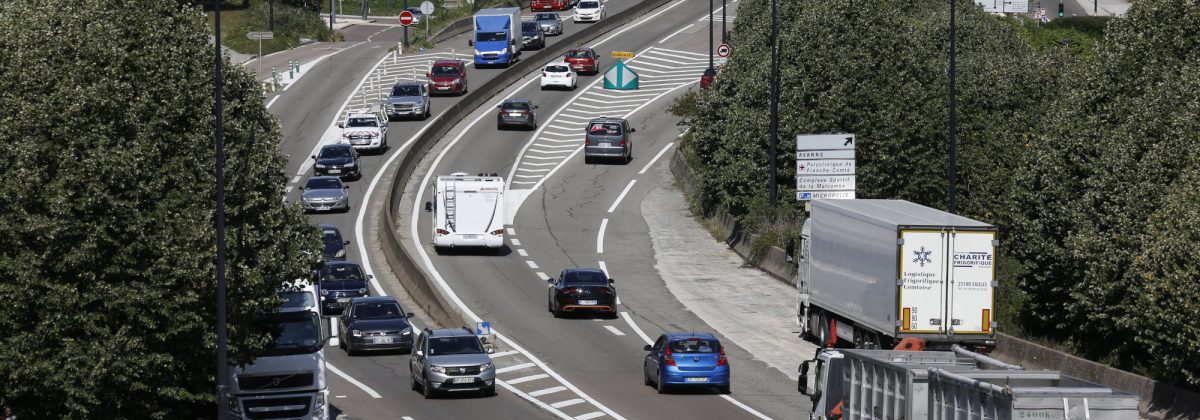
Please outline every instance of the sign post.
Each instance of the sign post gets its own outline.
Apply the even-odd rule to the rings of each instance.
[[[796,155],[796,188],[798,201],[817,199],[854,199],[856,186],[855,134],[828,134],[826,135],[798,135]]]
[[[435,5],[430,1],[426,0],[421,3],[420,9],[423,15],[423,19],[426,24],[426,39],[429,40],[430,23],[429,23],[435,10]]]
[[[273,32],[267,31],[269,32],[248,32],[247,35],[248,39],[258,41],[258,57],[256,58],[257,62],[256,79],[262,78],[262,70],[261,66],[262,62],[262,52],[261,43],[263,39],[269,40],[273,39]]]

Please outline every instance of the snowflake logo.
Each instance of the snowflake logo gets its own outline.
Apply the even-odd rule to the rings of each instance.
[[[916,257],[912,262],[918,263],[922,268],[927,263],[932,263],[932,259],[930,257],[932,250],[927,250],[922,246],[919,250],[913,251]]]

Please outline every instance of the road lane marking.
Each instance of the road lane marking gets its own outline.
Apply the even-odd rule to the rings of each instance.
[[[720,397],[730,402],[746,411],[760,419],[767,420],[771,420],[771,417],[766,416],[743,403],[727,395],[720,395]]]
[[[290,182],[293,183],[297,183],[301,179],[301,175],[295,175]]]
[[[275,101],[279,99],[281,95],[276,95],[267,103],[266,108],[270,109],[269,108],[275,103]]]
[[[595,418],[604,416],[604,413],[598,412],[591,412],[575,417],[575,420],[587,420]]]
[[[608,330],[615,335],[620,336],[624,336],[627,335],[615,327],[610,325],[606,325],[603,327]]]
[[[535,398],[502,380],[496,380],[496,383],[509,391],[549,412],[562,419],[571,419],[571,417],[558,409]]]
[[[523,249],[517,249],[517,253],[521,256],[523,257],[527,257],[528,255],[527,251]]]
[[[404,416],[403,415],[402,420],[414,420],[414,418],[410,416]]]
[[[637,326],[633,321],[627,312],[620,312],[621,317],[625,319],[626,321],[631,327],[636,334],[647,344],[653,344],[653,342],[648,335]]]
[[[519,239],[515,238],[511,238],[510,241],[513,246],[521,246],[521,242]]]
[[[498,352],[490,355],[490,357],[494,359],[500,357],[501,357],[518,354],[518,352],[510,350],[511,351],[508,351]]]
[[[665,147],[650,160],[638,173],[639,175],[644,173],[661,157],[673,146],[673,142],[669,142]]]
[[[608,271],[606,265],[604,261],[599,261],[598,264],[600,268],[605,274],[606,277],[611,278],[611,273],[610,275]]]
[[[695,25],[694,23],[688,25],[669,35],[658,42],[660,44],[665,42],[669,39],[682,32],[690,28]]]
[[[603,245],[604,235],[608,221],[607,217],[601,222],[597,237],[596,246],[598,255],[603,253]]]
[[[542,379],[550,377],[548,374],[535,374],[510,380],[506,380],[506,382],[513,385],[522,383]]]
[[[685,56],[690,55],[698,57],[707,58],[708,54],[704,53],[700,53],[685,51],[669,49],[668,48],[656,47],[655,50],[660,51],[664,51],[676,54],[681,54]]]
[[[531,392],[528,394],[531,396],[538,397],[566,390],[566,388],[561,386],[557,386],[549,388]]]
[[[361,389],[373,398],[378,399],[383,398],[380,394],[366,385],[345,373],[326,361],[326,367],[332,372],[346,380]]]
[[[555,408],[561,408],[577,404],[584,402],[584,400],[580,399],[572,399],[568,400],[562,401],[555,403],[549,405]]]
[[[499,374],[523,369],[530,368],[536,366],[532,363],[524,363],[515,365],[502,368],[496,369],[495,373]]]
[[[636,179],[631,179],[629,183],[619,195],[610,207],[607,212],[612,213],[616,209],[619,204],[634,185],[636,183]]]
[[[328,345],[332,347],[337,346],[340,344],[338,336],[338,329],[333,323],[333,318],[329,318],[330,322],[330,339]]]
[[[285,187],[285,195],[291,192],[293,188],[294,187],[290,186],[291,185]],[[286,197],[285,198],[286,200]]]
[[[510,227],[511,228],[506,228],[506,230],[507,234],[511,236],[516,235],[515,233],[515,229]]]
[[[536,272],[536,273],[541,280],[545,281],[550,279],[550,278],[546,273],[542,272],[538,271],[540,272]]]

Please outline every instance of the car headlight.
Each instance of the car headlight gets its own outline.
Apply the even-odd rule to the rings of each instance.
[[[474,54],[478,55],[482,55],[484,53],[476,48],[474,51]]]
[[[362,331],[358,330],[351,330],[351,335],[355,337],[361,337],[362,335]]]
[[[340,258],[345,257],[346,253],[345,249],[343,248],[344,249],[340,249],[335,255],[336,258]]]
[[[437,373],[445,373],[445,367],[435,365],[431,365],[430,368],[431,371]]]
[[[324,420],[328,417],[325,417],[326,393],[324,392],[318,392],[315,400],[313,412],[317,413],[317,419]]]
[[[412,327],[405,327],[401,332],[402,335],[407,335],[411,334],[412,330]]]
[[[317,168],[319,168],[323,169],[327,167],[327,165],[325,165],[317,163],[317,164],[313,165]]]
[[[361,288],[357,291],[361,294],[367,294],[368,290],[369,289],[363,288]]]
[[[479,368],[481,372],[487,371],[493,368],[494,366],[493,364],[489,362],[490,363],[485,363],[480,365]]]

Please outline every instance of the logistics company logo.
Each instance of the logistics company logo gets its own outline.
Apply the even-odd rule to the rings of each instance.
[[[972,267],[991,268],[993,257],[990,252],[956,252],[954,255],[954,267]]]
[[[926,250],[923,246],[918,250],[912,252],[917,256],[912,262],[918,263],[922,268],[927,263],[932,263],[932,259],[930,257],[932,250]]]

